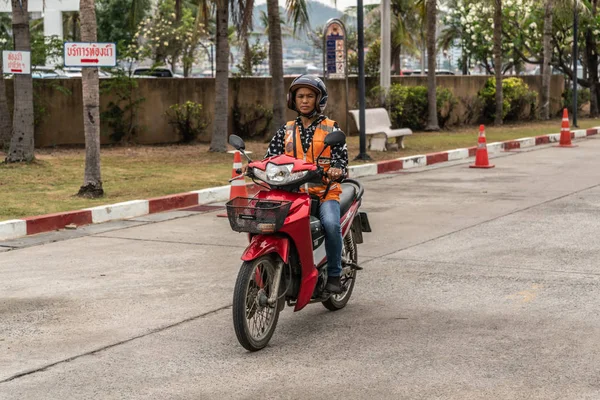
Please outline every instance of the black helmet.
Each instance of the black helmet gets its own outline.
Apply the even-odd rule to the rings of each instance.
[[[316,92],[317,98],[315,110],[309,115],[305,115],[308,117],[312,117],[316,114],[322,113],[326,108],[328,97],[327,89],[323,81],[319,77],[312,75],[301,75],[293,81],[288,91],[287,100],[288,108],[294,111],[300,112],[296,107],[295,100],[295,92],[301,88],[308,88]]]

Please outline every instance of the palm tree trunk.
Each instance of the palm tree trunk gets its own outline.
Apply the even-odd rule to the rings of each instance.
[[[436,81],[436,21],[437,7],[436,0],[427,0],[427,33],[428,81],[428,122],[425,131],[438,131],[440,130],[438,122],[437,112]]]
[[[426,60],[427,42],[423,39],[425,38],[422,38],[421,51],[421,61],[420,59],[421,65],[421,75],[425,75],[426,64]]]
[[[104,193],[101,178],[100,157],[100,124],[99,101],[99,81],[98,68],[94,67],[87,67],[82,69],[83,116],[86,153],[84,177],[83,185],[79,189],[78,196],[92,198],[102,197]],[[81,26],[81,37],[83,42],[97,42],[97,30],[95,8],[95,0],[80,0]]]
[[[3,150],[10,142],[12,128],[11,127],[12,123],[10,113],[8,108],[5,85],[4,74],[0,72],[0,150]],[[0,57],[0,71],[3,71],[2,57]]]
[[[33,100],[33,84],[31,75],[15,75],[14,80],[14,106],[12,136],[6,162],[28,162],[34,159],[34,123]],[[20,51],[31,51],[30,40],[28,8],[28,0],[11,0],[12,10],[12,17],[13,35],[15,43],[15,50]]]
[[[216,23],[216,69],[215,88],[216,92],[214,120],[214,129],[211,142],[210,151],[215,152],[225,152],[228,135],[228,112],[229,108],[228,101],[228,74],[229,70],[228,65],[229,51],[228,33],[229,5],[227,0],[217,0]]]
[[[247,38],[247,34],[243,41],[244,51],[244,58],[243,60],[245,72],[250,76],[254,75],[253,74],[252,67],[252,53],[248,37]]]
[[[267,0],[267,8],[269,23],[269,48],[270,70],[272,78],[273,112],[273,121],[276,127],[282,126],[286,122],[285,117],[286,100],[284,87],[283,68],[283,55],[281,26],[279,10],[279,4],[277,0]]]
[[[72,19],[72,41],[77,41],[77,31],[79,19],[79,13],[77,12],[73,12]]]
[[[598,90],[600,88],[598,72],[598,63],[597,42],[591,28],[589,26],[586,30],[585,39],[586,45],[585,58],[589,75],[590,89],[591,98],[590,103],[590,117],[598,117],[599,113]],[[592,4],[592,13],[595,18],[597,11],[597,0],[594,0]]]
[[[175,19],[178,24],[181,20],[182,2],[182,0],[175,0],[175,15],[176,13]]]
[[[553,4],[553,0],[546,0],[545,5],[544,27],[543,36],[543,54],[542,79],[541,108],[540,116],[542,120],[546,120],[550,119],[550,94],[551,72],[550,62],[552,57],[552,45],[551,40],[552,34]]]
[[[392,55],[393,65],[394,74],[397,75],[401,75],[402,72],[401,67],[402,69],[401,62],[401,57],[402,47],[398,46],[397,52],[396,52]]]
[[[493,19],[494,23],[493,47],[494,57],[494,69],[496,80],[496,93],[495,97],[496,103],[496,112],[494,124],[497,125],[502,125],[503,121],[503,104],[502,81],[502,51],[501,47],[502,43],[502,0],[495,0],[494,17]]]

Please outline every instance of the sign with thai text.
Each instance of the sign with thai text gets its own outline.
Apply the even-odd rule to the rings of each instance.
[[[325,51],[325,76],[328,78],[346,78],[346,64],[347,60],[345,27],[341,21],[336,19],[331,19],[326,25],[324,29]]]
[[[3,51],[3,72],[7,74],[31,74],[31,53],[28,51]]]
[[[93,43],[71,42],[64,42],[64,65],[68,67],[112,67],[116,66],[116,60],[117,52],[115,43]]]

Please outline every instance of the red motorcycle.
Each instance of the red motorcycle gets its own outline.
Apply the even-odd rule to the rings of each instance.
[[[297,311],[303,309],[307,304],[319,302],[332,312],[344,308],[349,300],[355,284],[357,271],[362,270],[357,263],[357,244],[363,243],[363,232],[371,232],[367,213],[359,211],[364,190],[359,182],[347,179],[341,184],[343,189],[340,199],[343,244],[341,284],[342,294],[332,294],[324,290],[327,279],[327,264],[324,233],[319,217],[319,199],[299,190],[303,186],[312,183],[323,184],[325,177],[324,170],[319,166],[285,155],[274,156],[261,161],[253,162],[244,151],[245,147],[244,141],[233,134],[228,142],[250,161],[245,175],[264,188],[252,198],[237,197],[226,203],[229,222],[234,231],[248,233],[250,242],[242,257],[243,261],[235,285],[233,300],[233,321],[236,335],[241,345],[248,350],[256,351],[265,347],[273,335],[279,316],[286,303]],[[343,131],[333,131],[325,137],[325,145],[329,146],[346,143]],[[319,154],[317,165],[322,160]]]

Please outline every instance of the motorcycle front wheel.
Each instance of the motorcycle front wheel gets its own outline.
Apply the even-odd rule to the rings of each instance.
[[[264,256],[255,260],[243,263],[238,274],[234,290],[233,303],[233,325],[239,343],[246,349],[250,351],[257,351],[263,349],[269,342],[275,330],[279,316],[280,309],[279,303],[285,300],[281,297],[271,306],[267,301],[273,289],[276,269],[276,264],[271,256]]]

